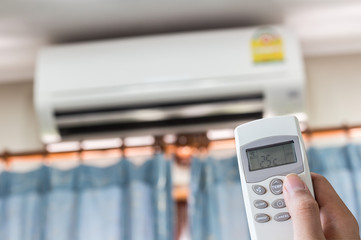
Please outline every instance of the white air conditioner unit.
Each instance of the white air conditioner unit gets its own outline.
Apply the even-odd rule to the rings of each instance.
[[[79,139],[109,136],[123,136],[141,134],[163,134],[168,132],[191,131],[203,131],[210,128],[224,128],[233,127],[243,121],[258,118],[267,115],[278,115],[304,111],[304,71],[301,52],[297,39],[289,30],[276,26],[270,27],[209,31],[152,36],[50,47],[42,50],[39,55],[35,80],[35,103],[44,143],[49,143],[67,139]]]

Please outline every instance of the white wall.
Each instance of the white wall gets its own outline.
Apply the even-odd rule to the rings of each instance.
[[[308,103],[309,123],[310,127],[315,128],[334,127],[341,126],[345,124],[354,125],[361,125],[361,83],[361,54],[357,55],[332,56],[313,58],[307,58],[305,62],[307,77]],[[16,152],[23,151],[40,150],[43,146],[41,144],[32,101],[32,83],[28,82],[26,83],[4,84],[0,86],[0,152],[6,149]]]
[[[29,151],[42,149],[42,145],[39,139],[39,132],[37,126],[33,104],[33,93],[31,81],[26,83],[2,84],[0,86],[0,152],[6,150],[17,152]]]
[[[317,128],[332,127],[346,125],[361,125],[361,54],[355,55],[332,56],[313,58],[307,58],[305,62],[307,77],[308,105],[309,121],[310,127]]]

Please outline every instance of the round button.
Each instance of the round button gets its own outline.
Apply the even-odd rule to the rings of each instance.
[[[278,209],[286,207],[284,199],[278,199],[274,201],[273,201],[271,205],[273,206],[271,207]]]
[[[263,209],[268,207],[268,203],[266,201],[262,200],[256,200],[253,202],[255,207],[259,209]]]
[[[262,195],[266,193],[266,190],[263,186],[259,185],[253,185],[252,188],[255,193],[259,195]]]
[[[272,180],[270,184],[270,190],[273,194],[278,195],[283,193],[283,181],[280,179],[276,179],[276,178]]]

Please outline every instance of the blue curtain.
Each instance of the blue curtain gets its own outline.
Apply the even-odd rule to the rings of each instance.
[[[236,156],[231,158],[222,160],[216,160],[211,157],[202,160],[198,158],[193,159],[191,170],[191,196],[189,200],[190,216],[190,224],[192,240],[204,240],[209,239],[216,240],[233,239],[246,240],[250,239],[249,234],[247,221],[243,201],[242,192]]]
[[[190,211],[190,223],[192,239],[195,240],[215,239],[213,240],[228,239],[249,239],[247,223],[244,209],[238,170],[237,160],[236,156],[232,158],[221,160],[216,160],[211,157],[202,160],[195,158],[192,163],[191,184]],[[319,148],[313,147],[309,148],[307,152],[311,171],[318,173],[324,176],[328,179],[347,206],[361,225],[361,145],[349,144],[344,146]]]
[[[337,147],[327,147],[321,148],[311,147],[308,151],[309,162],[311,171],[318,173],[326,177],[329,181],[358,221],[360,224],[361,210],[361,146],[351,144]]]
[[[100,168],[83,165],[73,169],[66,171],[44,166],[38,170],[26,173],[3,172],[0,176],[0,240],[7,240],[146,240],[168,240],[173,238],[173,205],[171,197],[171,189],[170,162],[165,160],[161,155],[157,155],[152,159],[147,161],[141,166],[134,166],[129,159],[123,159],[116,165],[104,168]]]

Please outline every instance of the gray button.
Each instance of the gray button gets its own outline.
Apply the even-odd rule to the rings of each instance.
[[[273,194],[277,195],[282,194],[283,190],[283,181],[280,179],[273,179],[270,184],[270,189]]]
[[[291,218],[290,214],[287,212],[282,212],[280,213],[279,213],[274,216],[274,220],[280,222],[285,221]]]
[[[278,199],[274,201],[273,201],[271,205],[273,206],[271,207],[278,209],[286,207],[284,199]]]
[[[262,200],[256,200],[253,202],[255,207],[259,209],[263,209],[268,207],[268,203],[266,201]]]
[[[263,186],[259,185],[253,185],[252,187],[255,193],[259,195],[262,195],[266,193],[266,190]]]
[[[270,221],[270,216],[267,215],[267,214],[259,213],[261,214],[256,214],[255,217],[255,221],[259,223],[264,223]]]

